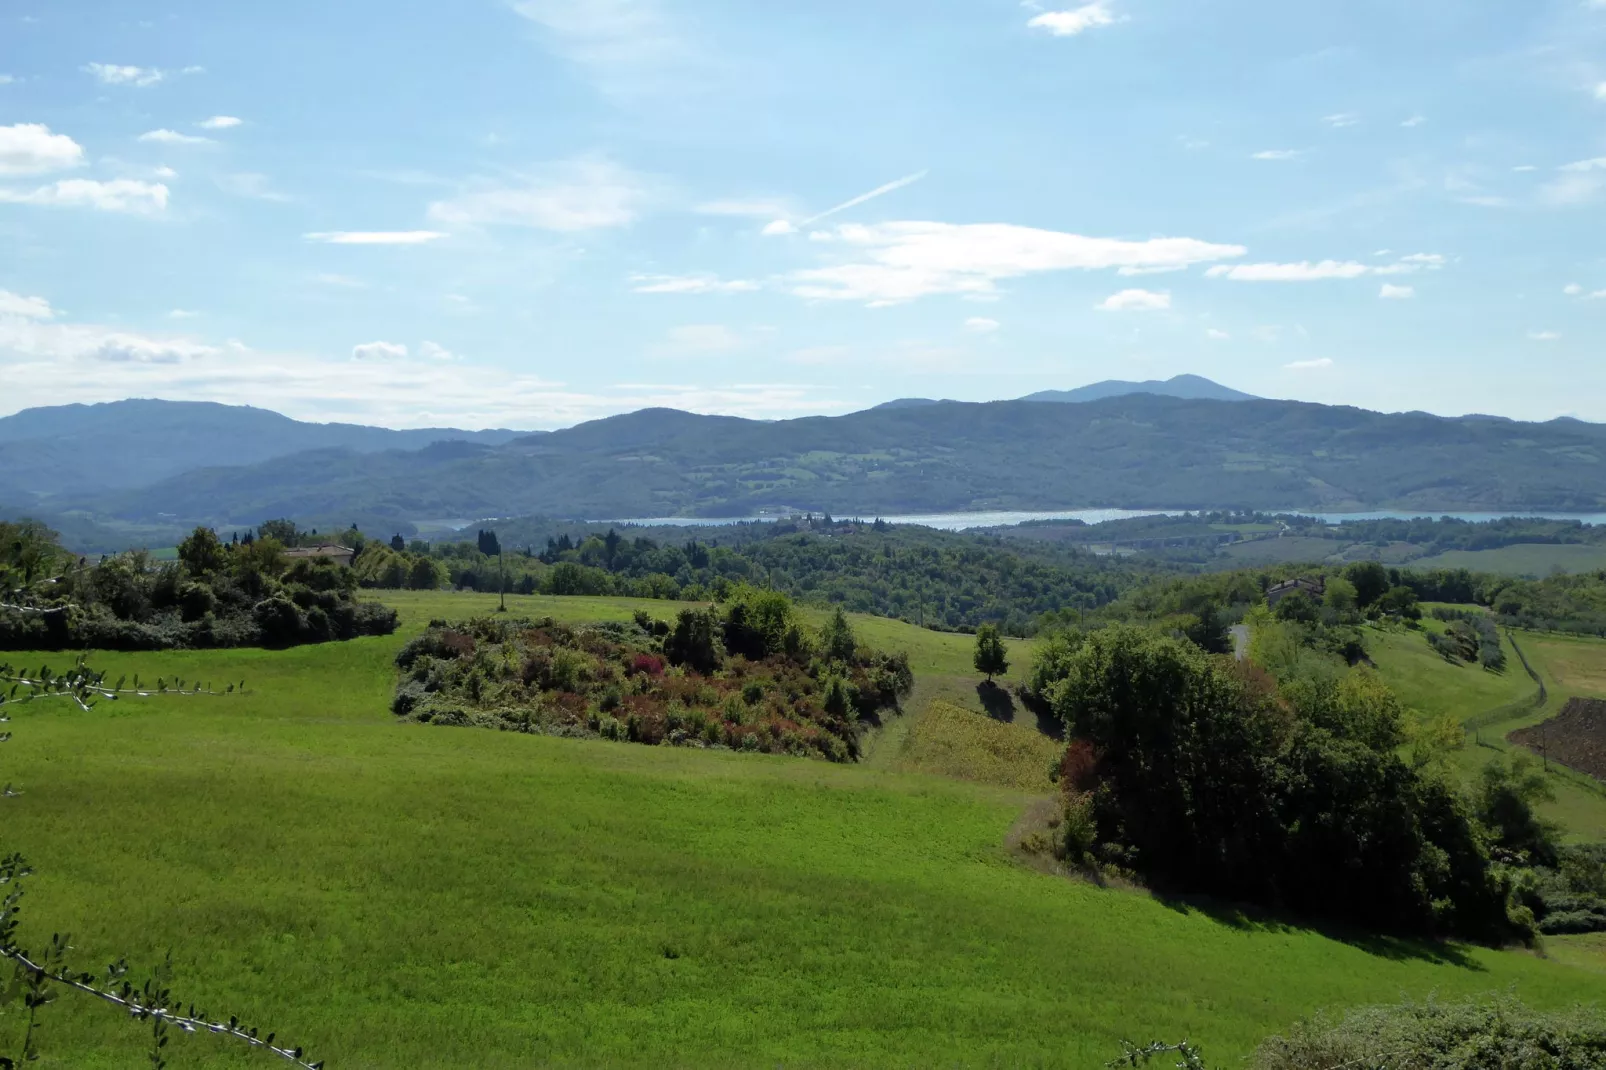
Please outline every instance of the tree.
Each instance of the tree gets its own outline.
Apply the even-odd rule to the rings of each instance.
[[[267,521],[260,525],[257,532],[259,537],[265,539],[273,539],[285,547],[293,547],[297,545],[299,537],[299,532],[294,522],[284,518]]]
[[[718,668],[724,653],[719,637],[721,623],[713,609],[684,609],[678,615],[670,634],[665,637],[663,645],[664,653],[672,663],[688,667],[699,673],[710,674]]]
[[[34,581],[70,562],[71,557],[61,550],[57,533],[38,521],[24,519],[17,522],[0,521],[0,590],[13,587],[26,590]]]
[[[1231,652],[1232,644],[1230,632],[1220,612],[1213,603],[1206,603],[1199,606],[1197,614],[1182,628],[1184,636],[1207,653],[1224,654]]]
[[[1358,607],[1364,609],[1373,605],[1386,593],[1389,587],[1389,580],[1387,572],[1382,564],[1376,561],[1361,561],[1352,563],[1344,569],[1344,577],[1355,587]]]
[[[1274,616],[1281,621],[1305,623],[1315,623],[1318,619],[1318,607],[1312,598],[1302,590],[1296,590],[1284,596],[1278,601],[1274,611]]]
[[[477,545],[479,553],[489,556],[496,556],[500,554],[501,550],[498,538],[495,532],[490,530],[482,530],[478,532]]]
[[[983,673],[987,678],[988,683],[992,682],[994,676],[1001,675],[1008,671],[1009,664],[1006,650],[999,631],[996,625],[989,623],[980,626],[977,631],[973,663],[977,671]]]
[[[199,525],[177,548],[178,557],[192,576],[201,577],[220,572],[227,566],[227,552],[213,530]]]
[[[857,646],[856,638],[842,609],[839,605],[822,630],[822,638],[825,656],[831,661],[849,663],[853,661]]]
[[[1477,816],[1497,837],[1499,846],[1522,861],[1535,865],[1554,866],[1557,860],[1556,827],[1538,817],[1535,811],[1536,803],[1554,801],[1554,792],[1541,773],[1525,755],[1514,755],[1509,758],[1495,757],[1483,768],[1477,792]]]
[[[434,590],[439,588],[441,584],[441,577],[436,563],[427,557],[420,557],[414,561],[408,573],[408,587],[415,590]]]
[[[398,553],[406,552],[406,542],[401,534],[397,533],[392,536],[389,544],[392,550]]]
[[[1360,607],[1358,588],[1353,582],[1341,576],[1334,576],[1327,579],[1324,600],[1324,604],[1342,617],[1355,613]]]

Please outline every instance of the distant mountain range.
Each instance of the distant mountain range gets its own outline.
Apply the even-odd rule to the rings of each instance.
[[[1027,395],[1016,400],[1042,402],[1079,403],[1135,394],[1148,394],[1178,398],[1232,401],[1259,400],[1254,396],[1219,384],[1198,375],[1182,374],[1167,380],[1130,381],[1108,380],[1069,390],[1046,390]],[[901,398],[878,405],[876,409],[892,409],[954,403],[923,398]]]
[[[145,531],[205,523],[229,530],[285,515],[315,526],[360,522],[378,529],[428,519],[534,515],[594,519],[687,515],[740,516],[791,508],[860,516],[965,510],[1087,507],[1470,511],[1606,511],[1606,427],[1568,419],[1543,423],[1376,412],[1288,401],[1187,399],[1140,392],[1067,405],[1020,401],[883,407],[843,416],[760,421],[651,408],[544,434],[391,431],[299,423],[261,410],[136,401],[89,411],[57,410],[76,422],[76,438],[30,412],[0,423],[0,476],[35,493],[26,501],[0,496],[0,507]],[[60,448],[59,469],[79,482],[52,486],[31,469],[16,469],[18,445],[39,451],[41,441]],[[153,471],[166,475],[126,490],[107,485],[113,477],[127,485]],[[80,526],[86,549],[104,533]],[[310,440],[319,446],[261,459],[263,452],[293,450]],[[113,469],[97,474],[94,457]]]
[[[418,450],[440,440],[500,444],[532,433],[511,430],[467,431],[449,428],[398,430],[349,424],[301,422],[265,409],[209,403],[137,399],[92,405],[78,404],[28,409],[0,419],[0,502],[20,504],[39,499],[142,487],[203,467],[250,465],[309,450],[329,448],[371,453],[386,450]]]

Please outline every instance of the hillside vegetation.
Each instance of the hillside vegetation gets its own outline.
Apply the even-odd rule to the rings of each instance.
[[[242,524],[268,516],[386,515],[401,519],[531,514],[595,518],[682,515],[747,515],[762,508],[782,506],[861,515],[984,508],[1052,509],[1073,503],[1129,507],[1259,508],[1596,509],[1606,507],[1596,476],[1606,448],[1606,429],[1573,421],[1532,424],[1395,414],[1281,401],[1214,401],[1131,395],[1072,405],[1014,402],[916,406],[769,422],[650,409],[496,446],[454,441],[416,451],[363,454],[333,449],[248,467],[201,469],[129,494],[79,499],[81,507],[132,521],[168,512],[190,521]]]
[[[1606,976],[1517,953],[1338,934],[1097,888],[1010,864],[1001,844],[1029,797],[1021,791],[815,760],[399,724],[389,711],[395,653],[434,616],[465,617],[495,605],[494,595],[407,594],[401,635],[280,651],[237,650],[101,656],[107,671],[251,680],[250,693],[217,700],[162,698],[71,713],[21,712],[6,757],[8,775],[28,790],[6,810],[7,845],[52,861],[30,884],[50,912],[29,914],[29,925],[72,930],[76,957],[154,962],[170,947],[182,987],[288,1031],[332,1068],[372,1066],[681,1065],[1104,1065],[1125,1037],[1190,1037],[1224,1066],[1307,1013],[1397,997],[1515,991],[1539,1008],[1606,999]],[[51,1010],[48,1052],[63,1067],[124,1067],[138,1059],[143,1038],[98,1008],[67,1002]],[[968,672],[969,638],[851,617],[856,633],[948,674]],[[637,608],[671,619],[674,603],[527,597],[516,610],[574,621],[629,620]],[[174,1065],[235,1066],[238,1056],[204,1035],[180,1040]]]

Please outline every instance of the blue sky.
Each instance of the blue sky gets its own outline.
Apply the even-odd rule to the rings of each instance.
[[[1385,409],[1606,418],[1606,0],[1042,0],[812,0],[804,4],[662,0],[488,0],[241,4],[11,1],[0,8],[0,413],[40,404],[147,396],[254,403],[313,420],[547,428],[654,404],[759,417],[843,412],[909,394],[982,401],[1100,380],[1198,373],[1258,394]]]

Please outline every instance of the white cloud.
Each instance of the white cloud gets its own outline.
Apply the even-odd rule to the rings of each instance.
[[[17,80],[14,75],[6,74],[0,74],[0,85],[9,85],[15,83]]]
[[[104,85],[130,85],[138,87],[147,87],[157,84],[165,78],[165,72],[154,68],[144,68],[136,66],[97,63],[91,62],[82,69],[91,74]]]
[[[9,317],[34,320],[47,320],[54,318],[55,312],[44,298],[36,296],[27,297],[5,290],[0,290],[0,317]]]
[[[1328,260],[1320,262],[1269,263],[1230,265],[1218,265],[1207,270],[1206,277],[1225,278],[1237,281],[1287,281],[1292,282],[1355,278],[1366,274],[1373,269],[1361,263]]]
[[[1593,92],[1595,99],[1602,101],[1606,101],[1606,81],[1602,81],[1595,86]]]
[[[763,418],[846,411],[860,406],[809,386],[783,382],[749,382],[726,385],[619,385],[588,393],[567,390],[556,383],[499,366],[440,360],[386,360],[380,375],[372,362],[311,354],[258,351],[241,343],[211,344],[188,337],[141,334],[96,325],[55,323],[0,315],[0,373],[6,409],[74,402],[104,402],[133,396],[239,403],[241,399],[303,419],[408,427],[557,427],[620,412],[659,407]]]
[[[1534,165],[1517,165],[1512,168],[1513,172],[1518,173],[1527,173],[1536,171],[1539,169]]]
[[[774,236],[789,235],[797,232],[797,227],[787,219],[776,219],[763,227],[760,233],[764,236]]]
[[[432,219],[449,224],[526,226],[560,232],[572,232],[626,226],[636,220],[648,193],[640,178],[618,166],[603,160],[574,160],[550,167],[518,184],[472,189],[453,199],[433,203],[428,210]]]
[[[1400,126],[1406,128],[1413,128],[1422,125],[1427,122],[1426,117],[1421,115],[1414,115],[1401,122]]]
[[[126,179],[104,181],[73,179],[60,181],[29,191],[0,188],[0,202],[69,207],[89,207],[105,211],[139,214],[159,214],[166,209],[169,191],[166,185]]]
[[[1169,309],[1171,305],[1171,295],[1167,292],[1157,292],[1140,289],[1126,289],[1110,296],[1095,307],[1107,311],[1156,311]]]
[[[175,308],[167,313],[168,318],[173,319],[191,319],[199,317],[202,314],[197,311],[181,309]]]
[[[1360,116],[1355,113],[1339,113],[1325,116],[1322,121],[1329,126],[1336,129],[1348,128],[1358,125],[1361,121]]]
[[[19,123],[0,128],[0,175],[15,175],[34,174],[71,168],[82,164],[84,156],[83,149],[69,135],[53,134],[45,124]]]
[[[1069,10],[1043,12],[1030,19],[1027,24],[1030,28],[1044,30],[1057,37],[1078,35],[1090,29],[1112,25],[1118,20],[1106,0],[1095,1]]]
[[[1242,256],[1246,251],[1242,246],[1215,244],[1189,238],[1157,238],[1139,241],[1092,237],[1007,224],[952,224],[936,222],[904,221],[871,225],[847,224],[834,228],[835,240],[823,248],[856,259],[794,272],[789,277],[793,294],[807,299],[864,301],[874,305],[893,304],[939,293],[981,297],[995,295],[998,281],[1049,271],[1179,267]]]
[[[698,274],[677,276],[639,274],[631,276],[632,289],[639,293],[684,294],[736,293],[760,290],[760,284],[750,280],[723,280],[712,274]]]
[[[1285,369],[1292,370],[1318,370],[1330,368],[1334,363],[1332,358],[1320,358],[1296,361],[1284,365]]]
[[[1414,287],[1403,285],[1395,285],[1384,283],[1381,287],[1379,294],[1380,299],[1397,300],[1407,300],[1415,297]]]
[[[137,140],[141,142],[175,145],[190,145],[213,144],[212,139],[200,136],[184,134],[170,129],[163,128],[149,131],[140,135]]]
[[[1560,167],[1559,171],[1575,173],[1606,170],[1606,157],[1597,157],[1569,163]]]
[[[965,320],[963,325],[965,329],[974,333],[982,334],[991,333],[999,329],[1001,325],[998,320],[985,317],[970,317]]]
[[[451,362],[461,359],[458,355],[435,342],[426,340],[421,342],[419,346],[418,355],[425,360]]]
[[[233,128],[242,125],[243,120],[237,117],[231,116],[217,115],[204,120],[197,124],[201,129],[216,130]]]
[[[350,231],[312,232],[304,235],[305,240],[342,245],[410,245],[423,244],[445,237],[446,233],[437,231],[416,230],[412,231]]]
[[[1258,151],[1252,154],[1252,159],[1264,161],[1281,161],[1294,159],[1299,157],[1303,154],[1303,150],[1289,149],[1274,149]]]
[[[1412,274],[1422,270],[1435,271],[1442,269],[1448,262],[1448,258],[1441,254],[1412,254],[1402,257],[1394,264],[1378,266],[1371,269],[1374,274],[1385,276],[1389,275]]]
[[[1213,340],[1228,340],[1232,336],[1227,332],[1217,328],[1207,328],[1205,332],[1207,337]]]
[[[745,342],[741,335],[727,326],[719,324],[697,324],[672,327],[666,332],[667,344],[659,348],[660,354],[705,354],[729,352],[743,346]]]
[[[1562,337],[1557,331],[1545,329],[1529,330],[1527,337],[1531,340],[1542,342],[1549,342],[1558,340]]]
[[[1583,293],[1583,286],[1574,283],[1564,286],[1563,293],[1569,296],[1576,296]]]
[[[353,347],[352,358],[359,361],[388,360],[400,360],[408,357],[408,348],[403,344],[380,341],[360,344]]]

